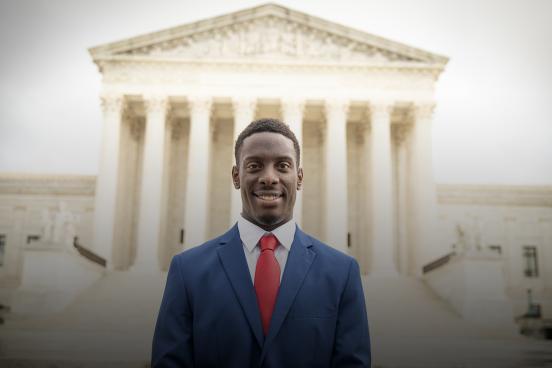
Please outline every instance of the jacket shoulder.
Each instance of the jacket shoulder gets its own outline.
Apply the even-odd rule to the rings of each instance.
[[[329,262],[333,262],[337,265],[344,265],[349,266],[352,262],[356,262],[355,258],[321,241],[310,235],[303,232],[302,234],[308,243],[312,244],[312,247],[317,256]]]
[[[234,236],[237,235],[237,227],[232,227],[229,231],[215,238],[209,240],[204,243],[183,251],[174,256],[173,261],[179,264],[186,264],[206,261],[216,255],[216,251],[221,245],[221,244],[226,242]]]

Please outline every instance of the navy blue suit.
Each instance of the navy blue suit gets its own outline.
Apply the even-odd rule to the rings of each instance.
[[[153,340],[152,367],[216,367],[235,368],[262,367],[266,368],[323,367],[370,367],[371,356],[367,317],[358,264],[354,259],[320,242],[297,229],[284,271],[268,334],[264,337],[255,293],[237,226],[233,226],[226,234],[175,256],[171,263]]]

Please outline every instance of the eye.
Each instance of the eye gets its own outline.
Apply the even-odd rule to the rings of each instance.
[[[291,164],[288,162],[283,161],[279,163],[278,164],[278,168],[282,170],[286,170],[291,168]]]
[[[246,169],[250,170],[254,170],[260,168],[260,165],[256,162],[251,162],[246,165]]]

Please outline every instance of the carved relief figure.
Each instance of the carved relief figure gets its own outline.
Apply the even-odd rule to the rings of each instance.
[[[286,20],[275,18],[265,18],[210,30],[205,32],[170,40],[158,45],[139,48],[126,52],[130,54],[155,55],[176,57],[218,59],[223,58],[274,58],[278,59],[338,61],[344,60],[360,62],[370,62],[406,60],[404,56],[390,52],[383,53],[375,47],[328,32],[296,24]]]

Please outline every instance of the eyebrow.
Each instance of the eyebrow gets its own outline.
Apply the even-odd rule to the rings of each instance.
[[[263,158],[259,156],[247,156],[243,158],[243,161],[258,160],[263,160]],[[275,161],[279,161],[286,160],[293,161],[293,157],[291,156],[279,156],[274,159]]]

